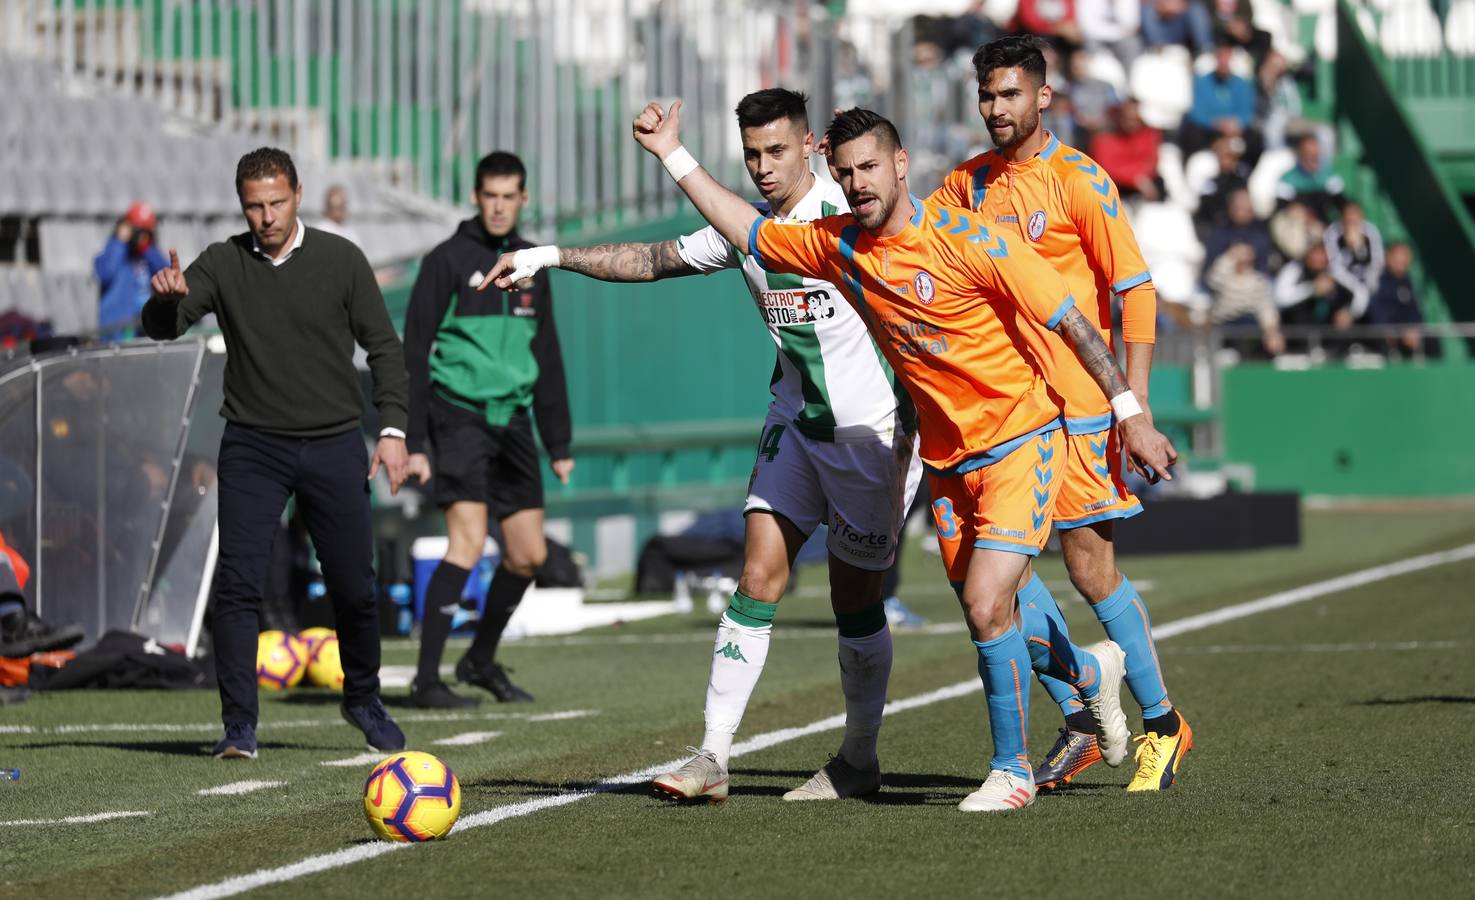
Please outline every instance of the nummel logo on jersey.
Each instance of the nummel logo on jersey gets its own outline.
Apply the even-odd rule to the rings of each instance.
[[[1046,213],[1042,210],[1036,210],[1029,218],[1027,225],[1027,233],[1029,238],[1033,241],[1039,241],[1045,230],[1047,222]]]
[[[832,318],[836,313],[834,302],[827,290],[813,290],[791,289],[763,291],[761,295],[761,308],[766,324],[780,327],[805,325]]]
[[[930,304],[934,298],[935,290],[931,277],[926,271],[919,271],[914,278],[914,287],[917,298],[924,304]]]

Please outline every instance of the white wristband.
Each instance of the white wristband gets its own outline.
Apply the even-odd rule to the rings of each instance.
[[[1133,393],[1129,390],[1111,398],[1110,404],[1118,422],[1143,413],[1143,409]]]
[[[507,277],[514,283],[531,277],[543,269],[558,266],[561,258],[559,246],[554,245],[544,245],[515,251],[513,255],[514,269]]]
[[[683,145],[678,148],[662,160],[662,163],[674,181],[678,182],[701,166]]]

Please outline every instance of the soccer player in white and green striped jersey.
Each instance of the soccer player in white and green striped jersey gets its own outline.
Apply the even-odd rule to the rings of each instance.
[[[689,761],[652,782],[658,794],[674,799],[719,802],[729,795],[728,765],[733,739],[766,661],[774,617],[798,549],[820,524],[827,523],[832,607],[839,631],[839,661],[848,722],[839,752],[804,785],[785,794],[785,800],[835,799],[873,794],[881,785],[876,746],[892,661],[892,643],[879,588],[896,551],[906,507],[921,477],[915,448],[915,415],[909,399],[853,309],[829,282],[769,273],[710,227],[675,240],[573,248],[539,247],[504,255],[485,281],[504,287],[551,265],[610,282],[640,282],[740,268],[777,350],[770,404],[745,505],[745,562],[739,585],[719,623],[707,692],[704,737]],[[775,220],[808,221],[849,209],[840,187],[813,174],[808,161],[815,148],[802,94],[776,87],[744,96],[736,110],[748,173],[765,200],[757,208]]]

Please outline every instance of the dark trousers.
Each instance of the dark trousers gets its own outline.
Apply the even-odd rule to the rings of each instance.
[[[319,560],[328,594],[332,599],[343,669],[345,701],[354,706],[376,696],[379,688],[380,644],[372,555],[373,541],[367,477],[367,451],[357,429],[326,437],[306,439],[278,436],[230,423],[225,428],[218,461],[219,545],[212,632],[224,724],[257,723],[258,707],[255,671],[261,601],[269,573],[273,543],[287,499],[294,494]]]

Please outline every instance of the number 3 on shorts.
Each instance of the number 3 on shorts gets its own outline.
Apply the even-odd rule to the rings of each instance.
[[[769,462],[773,462],[780,449],[779,444],[780,439],[786,427],[783,423],[775,423],[765,432],[761,439],[758,454]]]
[[[933,503],[934,516],[939,537],[945,540],[950,540],[956,538],[959,532],[959,524],[954,513],[950,498],[941,498]]]

